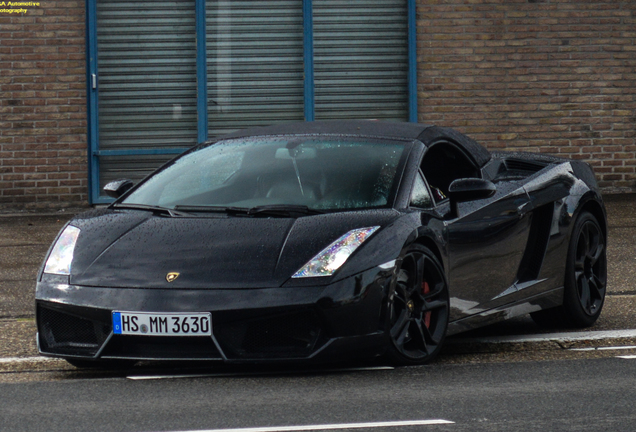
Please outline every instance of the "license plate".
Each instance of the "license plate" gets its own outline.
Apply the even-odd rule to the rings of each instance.
[[[116,311],[112,313],[113,327],[114,334],[129,335],[168,336],[209,336],[212,334],[211,325],[211,313],[158,313],[136,312],[126,312]]]

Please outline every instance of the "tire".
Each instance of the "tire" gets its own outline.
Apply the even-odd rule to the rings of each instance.
[[[606,246],[605,237],[597,220],[591,213],[584,211],[578,217],[575,223],[570,240],[566,262],[566,270],[564,284],[564,297],[562,306],[530,314],[537,324],[546,327],[554,327],[558,326],[580,328],[592,326],[600,315],[605,300],[607,277]]]
[[[99,360],[77,359],[75,358],[71,359],[67,358],[66,361],[77,368],[82,369],[90,369],[88,368],[97,369],[107,369],[116,370],[127,369],[133,367],[137,362],[133,360]]]
[[[439,353],[446,335],[449,316],[449,298],[448,287],[442,266],[436,256],[426,247],[415,245],[405,255],[398,271],[395,289],[390,293],[387,303],[387,331],[390,340],[386,358],[394,365],[414,365],[423,364],[430,361]]]

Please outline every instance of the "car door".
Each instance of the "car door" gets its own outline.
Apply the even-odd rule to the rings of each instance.
[[[493,196],[485,199],[458,203],[456,217],[448,218],[445,222],[449,261],[448,273],[451,301],[451,321],[488,310],[499,305],[511,302],[514,298],[516,277],[529,235],[530,219],[528,212],[531,205],[529,198],[524,189],[517,184],[500,184]],[[423,171],[432,190],[441,196],[437,205],[447,205],[448,186],[454,179],[480,176],[479,171],[459,148],[450,143],[438,143],[445,148],[438,148],[433,155],[435,159],[434,165],[425,155],[422,163]]]
[[[458,218],[447,221],[447,229],[449,253],[449,280],[451,296],[451,321],[477,313],[514,301],[517,290],[515,284],[519,267],[528,239],[530,228],[530,216],[526,213],[530,203],[529,199],[523,188],[510,189],[500,187],[491,198],[458,204]]]

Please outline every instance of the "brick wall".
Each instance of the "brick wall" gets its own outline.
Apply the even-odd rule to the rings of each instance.
[[[419,120],[458,128],[492,149],[521,150],[550,153],[590,161],[605,192],[636,191],[636,1],[598,0],[418,0],[418,78]]]
[[[0,210],[15,209],[79,207],[87,205],[87,192],[85,48],[84,30],[85,24],[84,3],[80,1],[44,1],[39,6],[17,7],[26,9],[26,13],[0,13]]]
[[[518,149],[559,154],[592,162],[605,191],[636,191],[636,2],[612,0],[418,0],[418,18],[419,120],[458,128],[479,140],[491,149]],[[0,210],[87,206],[85,54],[84,28],[85,24],[84,1],[41,1],[39,6],[28,6],[26,13],[12,14],[0,12]]]

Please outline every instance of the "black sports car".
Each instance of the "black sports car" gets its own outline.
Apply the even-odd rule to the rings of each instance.
[[[540,325],[592,326],[602,310],[606,284],[606,212],[592,169],[586,163],[527,153],[491,153],[471,139],[451,129],[434,126],[366,121],[298,123],[246,130],[198,146],[176,158],[136,185],[126,179],[112,182],[103,189],[117,199],[111,206],[75,216],[54,241],[38,276],[36,299],[39,351],[44,355],[61,357],[78,366],[124,359],[222,360],[227,362],[318,361],[383,355],[396,364],[420,364],[437,355],[446,336],[529,312]]]

